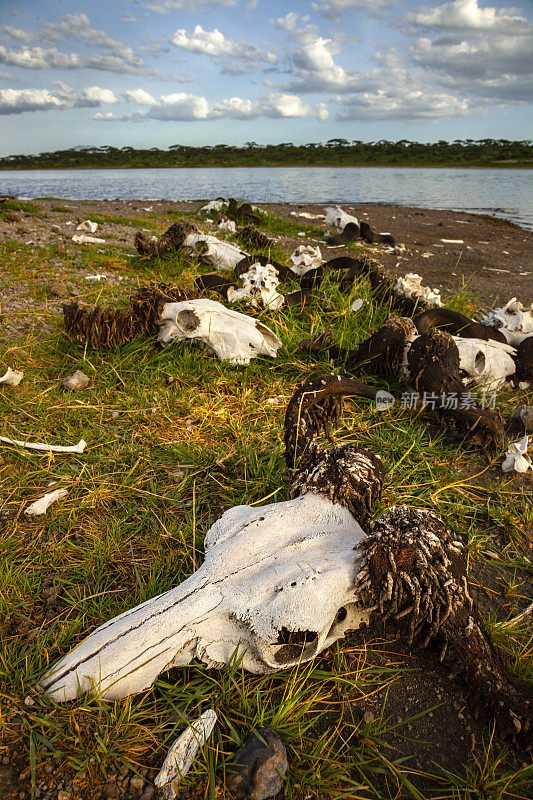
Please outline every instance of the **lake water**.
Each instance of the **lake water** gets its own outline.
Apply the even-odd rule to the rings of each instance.
[[[0,194],[11,194],[25,198],[52,197],[71,199],[137,199],[192,200],[231,196],[252,202],[327,203],[355,204],[360,202],[448,209],[490,214],[510,220],[533,231],[533,171],[522,169],[482,169],[345,167],[333,168],[315,167],[293,168],[210,168],[0,171]]]

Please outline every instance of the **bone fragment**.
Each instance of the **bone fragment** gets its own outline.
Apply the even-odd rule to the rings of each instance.
[[[0,379],[0,384],[15,386],[19,385],[22,380],[24,375],[24,371],[20,371],[12,370],[9,366],[6,372]]]
[[[394,286],[394,291],[409,298],[413,297],[417,297],[441,307],[442,303],[439,290],[428,287],[423,287],[422,282],[423,278],[419,275],[415,273],[407,273],[405,276],[398,278]]]
[[[97,231],[98,227],[98,223],[94,222],[90,220],[85,220],[79,224],[76,228],[76,230],[85,233],[93,234]]]
[[[205,712],[182,733],[171,746],[160,771],[154,781],[155,785],[161,789],[165,800],[173,800],[177,797],[176,788],[182,778],[186,776],[200,748],[204,746],[212,732],[217,720],[217,714],[212,708]]]
[[[10,445],[16,445],[27,449],[31,449],[43,452],[62,453],[83,453],[87,443],[82,438],[76,445],[70,446],[51,445],[43,443],[33,443],[28,441],[16,440],[6,437],[0,436],[0,442]]]
[[[83,234],[77,235],[79,234],[75,234],[71,237],[73,242],[79,244],[104,244],[105,240],[101,238],[90,236]]]
[[[502,465],[502,471],[509,472],[513,470],[519,473],[524,473],[533,468],[532,459],[527,453],[529,439],[528,434],[518,441],[511,443],[508,448],[506,453],[506,457]]]
[[[50,505],[68,495],[68,491],[64,489],[60,489],[47,493],[36,501],[30,504],[24,511],[25,515],[30,516],[37,516],[44,515],[48,509]]]
[[[533,302],[529,308],[527,308],[513,296],[504,307],[494,309],[487,314],[481,321],[486,324],[499,328],[509,344],[515,346],[519,345],[523,340],[533,335]]]

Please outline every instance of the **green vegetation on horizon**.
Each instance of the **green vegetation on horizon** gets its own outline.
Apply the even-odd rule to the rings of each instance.
[[[435,143],[420,143],[403,139],[397,142],[383,140],[367,143],[357,140],[350,141],[340,138],[333,138],[324,143],[309,143],[301,146],[286,142],[275,145],[262,145],[250,141],[241,147],[219,144],[212,146],[195,147],[176,144],[163,151],[159,148],[137,149],[127,146],[120,148],[109,146],[78,148],[41,153],[37,155],[10,155],[0,159],[0,169],[122,168],[234,167],[315,166],[400,166],[497,167],[516,168],[533,167],[533,140],[512,141],[503,139],[457,140],[450,143],[442,140]]]

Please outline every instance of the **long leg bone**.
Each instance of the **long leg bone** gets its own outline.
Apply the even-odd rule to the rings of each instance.
[[[31,449],[44,452],[61,453],[83,453],[87,443],[83,439],[78,442],[78,444],[71,446],[50,445],[42,443],[33,443],[28,441],[16,440],[1,436],[0,437],[0,442],[10,445],[16,445],[27,449]]]

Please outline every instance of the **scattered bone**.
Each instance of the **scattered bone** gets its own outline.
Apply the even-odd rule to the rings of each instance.
[[[443,238],[439,240],[441,241],[441,242],[449,244],[464,244],[464,241],[462,240],[457,240],[445,239]]]
[[[351,307],[350,307],[352,312],[356,312],[362,308],[365,302],[363,299],[360,298],[358,299],[352,303]]]
[[[222,241],[212,235],[206,234],[190,233],[185,240],[185,247],[191,251],[201,253],[204,258],[218,268],[226,270],[233,270],[238,263],[249,254],[228,242]]]
[[[520,440],[510,444],[506,452],[506,457],[502,465],[502,471],[505,472],[515,471],[519,473],[524,473],[533,468],[532,459],[527,453],[529,440],[528,434]]]
[[[6,373],[0,377],[0,384],[15,386],[19,385],[22,380],[24,376],[24,372],[22,371],[13,370],[8,366]]]
[[[496,627],[504,628],[509,627],[514,627],[519,625],[533,615],[533,603],[531,603],[524,611],[516,616],[509,620],[500,622],[495,624]]]
[[[103,273],[95,273],[97,274],[93,274],[85,276],[84,279],[85,280],[89,282],[99,282],[102,280],[107,279],[107,275]]]
[[[200,748],[204,746],[212,732],[217,720],[217,714],[212,708],[205,712],[183,732],[171,746],[160,771],[154,781],[155,785],[161,789],[165,800],[174,800],[177,795],[176,789],[181,780],[186,776]]]
[[[338,206],[334,207],[326,207],[325,222],[326,226],[333,227],[339,232],[342,232],[347,224],[353,223],[359,228],[359,222],[356,217],[346,213]]]
[[[442,301],[439,289],[432,289],[428,287],[422,287],[422,282],[423,278],[419,275],[415,273],[408,273],[403,277],[398,278],[394,286],[394,290],[408,298],[417,297],[434,304],[438,306],[442,306]]]
[[[225,230],[231,233],[235,233],[236,231],[236,223],[232,220],[224,220],[218,223],[218,229]]]
[[[278,272],[272,264],[262,265],[258,262],[252,264],[249,270],[240,276],[244,287],[237,289],[229,287],[227,291],[227,299],[232,302],[242,299],[248,299],[253,307],[268,307],[274,310],[280,309],[284,302],[284,297],[276,291],[279,285]]]
[[[277,351],[281,346],[281,342],[269,328],[251,317],[227,308],[218,302],[202,298],[183,302],[164,304],[159,323],[160,330],[158,339],[164,346],[174,341],[192,340],[202,344],[215,353],[218,358],[229,361],[233,364],[248,364],[253,357],[265,355],[275,358]]]
[[[77,225],[76,230],[84,233],[95,234],[98,228],[98,223],[94,222],[90,220],[86,220]]]
[[[74,243],[79,244],[104,244],[106,240],[98,237],[88,236],[84,234],[74,234],[71,238]]]
[[[315,214],[304,212],[300,212],[290,211],[291,215],[308,219],[325,219],[325,215],[321,214]]]
[[[76,370],[73,374],[65,378],[63,382],[64,387],[70,390],[74,390],[85,389],[90,383],[90,379],[84,372],[80,370]]]
[[[315,269],[322,264],[324,260],[319,247],[313,247],[310,245],[299,245],[290,256],[292,264],[292,270],[297,276],[302,276],[310,270]]]
[[[494,309],[485,316],[482,321],[488,325],[492,325],[501,330],[508,343],[514,346],[518,345],[525,339],[533,335],[533,302],[529,308],[527,308],[513,296],[504,307],[500,308]]]
[[[44,515],[47,511],[51,504],[67,496],[69,492],[65,489],[59,489],[54,491],[47,493],[42,497],[28,506],[23,513],[28,516],[37,516]]]
[[[78,442],[78,444],[71,446],[50,445],[43,443],[33,443],[28,441],[16,440],[6,437],[0,436],[0,442],[10,445],[16,445],[27,449],[31,449],[44,452],[61,453],[83,453],[87,443],[83,439]]]

